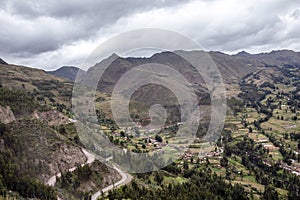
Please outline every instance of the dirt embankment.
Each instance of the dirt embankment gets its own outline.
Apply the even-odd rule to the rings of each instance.
[[[49,110],[51,111],[42,112],[34,111],[34,113],[32,115],[33,119],[37,119],[49,125],[50,126],[55,125],[59,125],[69,123],[70,121],[68,117],[61,113],[56,110]]]
[[[80,165],[84,163],[85,163],[86,159],[79,147],[71,146],[64,144],[57,144],[56,150],[50,155],[50,160],[53,160],[48,164],[50,172],[50,173],[43,177],[43,182],[47,182],[52,174],[52,176],[60,172],[65,172],[72,168],[76,168],[76,166]]]

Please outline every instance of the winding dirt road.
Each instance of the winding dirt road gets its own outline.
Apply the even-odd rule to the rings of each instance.
[[[119,168],[115,165],[113,163],[113,169],[114,169],[120,174],[122,178],[117,182],[102,189],[97,192],[93,195],[92,194],[91,200],[97,200],[98,197],[107,192],[110,190],[114,189],[114,188],[122,186],[122,185],[130,183],[132,179],[132,176],[129,174],[124,172]]]
[[[85,163],[80,166],[84,166],[84,165],[93,163],[95,160],[95,156],[87,151],[88,150],[82,149],[82,151],[85,155],[87,159],[86,163]],[[61,173],[59,173],[51,177],[50,178],[46,184],[50,186],[54,186],[57,180],[56,181],[57,177],[59,177],[57,178],[61,177]],[[75,167],[72,168],[67,171],[71,172],[75,170],[77,168]]]
[[[115,165],[113,163],[113,169],[114,169],[120,174],[122,178],[119,181],[100,190],[94,194],[93,194],[91,198],[92,200],[96,200],[102,193],[105,193],[112,189],[120,186],[126,184],[130,183],[132,179],[132,176],[129,174],[124,172],[119,168]],[[82,151],[85,155],[87,159],[86,163],[85,163],[80,166],[84,166],[84,165],[93,163],[95,160],[95,155],[94,155],[86,150],[84,149],[82,149]],[[61,177],[61,173],[59,173],[51,177],[50,178],[47,182],[46,184],[50,186],[54,186],[56,184],[57,178]],[[67,171],[73,172],[71,171],[73,171],[77,168],[75,167],[72,168]],[[108,161],[113,158],[111,157],[107,158],[109,159],[105,159]],[[59,197],[57,197],[57,200],[63,200]]]

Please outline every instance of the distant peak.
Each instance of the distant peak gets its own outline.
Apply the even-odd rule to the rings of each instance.
[[[269,53],[282,53],[286,52],[295,53],[295,51],[286,49],[282,49],[284,50],[274,50]]]
[[[75,81],[76,77],[78,73],[84,73],[85,71],[77,67],[71,66],[61,66],[63,67],[56,69],[58,70],[52,71],[46,71],[47,73],[55,76],[60,78],[64,78],[68,79],[72,81]]]
[[[251,54],[243,50],[243,51],[237,53],[236,55],[239,56],[244,56],[251,55]]]
[[[121,57],[119,56],[115,53],[114,53],[110,56],[108,57],[111,58],[115,59]]]
[[[78,69],[78,67],[72,66],[62,66],[62,67],[58,69]]]

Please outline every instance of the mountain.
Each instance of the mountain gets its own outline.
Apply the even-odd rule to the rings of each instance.
[[[246,52],[243,51],[233,56],[237,58],[241,61],[246,64],[249,64],[253,66],[270,66],[291,65],[299,65],[300,61],[300,53],[290,50],[279,50],[275,51],[272,51],[268,53],[250,54]]]
[[[170,67],[175,70],[187,80],[188,84],[178,84],[179,78],[162,70],[163,75],[157,74],[152,78],[163,76],[165,81],[175,86],[178,93],[184,96],[188,96],[190,91],[195,92],[199,101],[203,104],[208,105],[210,100],[207,86],[201,74],[197,70],[195,66],[200,68],[206,66],[207,56],[211,58],[219,70],[223,78],[228,98],[238,95],[240,91],[239,86],[239,80],[248,74],[254,72],[256,68],[243,63],[233,56],[218,52],[207,52],[195,50],[193,51],[185,51],[179,50],[172,52],[165,52],[157,53],[148,58],[137,58],[133,57],[123,58],[114,54],[92,67],[81,77],[81,83],[87,85],[95,87],[94,83],[98,83],[97,88],[100,92],[105,93],[109,96],[114,89],[116,84],[124,74],[136,67],[141,66],[145,66],[139,71],[142,73],[132,73],[133,75],[123,86],[128,87],[122,92],[122,96],[128,96],[127,92],[130,91],[129,85],[142,82],[146,79],[147,74],[142,72],[147,72],[147,67],[151,68],[156,66],[151,63]],[[132,115],[139,116],[140,119],[147,119],[149,107],[154,104],[160,104],[167,108],[168,118],[168,122],[172,123],[180,119],[176,118],[179,109],[179,103],[174,93],[167,88],[155,83],[144,85],[135,90],[131,97],[131,103],[130,107]],[[102,108],[110,107],[106,101],[96,103]],[[100,79],[100,71],[105,67],[107,67]],[[107,110],[106,116],[112,116],[111,111]]]
[[[0,64],[4,65],[8,65],[7,64],[4,60],[0,58]]]
[[[71,110],[71,102],[73,82],[51,75],[42,70],[21,66],[6,64],[8,65],[0,65],[0,199],[2,199],[2,195],[12,191],[14,196],[18,199],[32,199],[32,198],[53,200],[60,196],[64,199],[81,199],[85,192],[96,191],[112,183],[120,178],[119,173],[114,169],[109,168],[101,162],[89,161],[91,164],[81,168],[77,169],[80,165],[85,164],[90,159],[85,152],[79,138],[74,122],[71,118],[73,116]],[[76,198],[72,197],[65,197],[64,186],[60,190],[54,187],[60,187],[64,182],[55,184],[52,178],[59,173],[63,172],[70,176],[68,172],[72,168],[83,172],[87,171],[94,174],[93,176],[76,177],[77,185],[80,183],[80,189],[76,190]]]
[[[82,70],[76,67],[70,66],[64,66],[54,71],[47,71],[47,73],[48,73],[55,76],[62,78],[64,78],[68,79],[72,81],[75,81],[78,71],[79,73],[83,73],[85,71],[83,70]]]
[[[45,185],[51,176],[74,167],[86,161],[85,155],[82,151],[82,147],[74,139],[74,133],[67,135],[63,135],[59,128],[71,123],[68,116],[70,106],[69,99],[71,88],[70,82],[55,77],[46,73],[42,70],[34,69],[26,67],[13,65],[0,65],[0,128],[0,173],[1,191],[11,190],[26,198],[53,199],[57,198],[54,189]],[[32,193],[25,192],[31,189]],[[48,118],[44,119],[45,114]]]
[[[205,85],[203,79],[192,64],[187,61],[180,56],[179,55],[181,54],[188,57],[192,63],[197,63],[197,60],[208,53],[201,51],[179,51],[177,52],[163,52],[155,54],[149,58],[124,58],[120,57],[115,54],[104,60],[92,67],[87,71],[83,77],[87,84],[91,85],[95,80],[98,80],[98,74],[97,70],[99,69],[108,63],[111,63],[108,68],[104,73],[98,85],[98,89],[102,92],[110,93],[112,90],[115,84],[123,74],[127,72],[136,66],[154,63],[165,65],[169,66],[176,70],[186,78],[191,84],[195,83]],[[251,67],[244,63],[235,57],[223,53],[217,52],[209,52],[208,54],[215,63],[223,77],[225,84],[238,84],[240,78],[254,71],[255,71],[255,67]],[[139,77],[135,77],[135,79],[139,79]]]
[[[211,56],[213,60],[216,64],[222,76],[225,83],[226,84],[238,83],[241,78],[250,73],[256,70],[256,69],[257,68],[246,65],[239,60],[232,56],[219,52],[209,52],[210,57]]]
[[[64,159],[64,154],[70,150],[73,152],[73,161],[69,161],[62,163],[58,160],[53,158],[45,162],[49,165],[48,170],[43,171],[44,174],[37,174],[37,178],[43,181],[48,178],[55,172],[56,173],[63,169],[74,167],[76,162],[84,163],[85,157],[81,151],[80,147],[72,141],[58,133],[54,128],[70,122],[68,115],[70,111],[70,100],[72,88],[72,83],[63,79],[51,75],[46,73],[42,70],[21,66],[13,65],[0,65],[0,78],[1,82],[0,93],[0,123],[5,124],[7,132],[3,133],[21,138],[24,152],[31,152],[32,159],[39,159],[43,157],[48,159],[47,155],[54,154],[56,158]],[[12,147],[10,141],[4,144],[8,147]],[[24,161],[30,155],[22,154]],[[34,156],[33,152],[38,153],[39,158]],[[28,145],[24,144],[27,140]],[[44,148],[49,151],[42,150]],[[72,150],[73,147],[77,150]],[[32,144],[35,143],[40,145]]]

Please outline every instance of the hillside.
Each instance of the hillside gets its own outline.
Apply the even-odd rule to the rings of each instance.
[[[5,126],[5,131],[0,138],[4,139],[2,153],[10,151],[14,154],[6,164],[10,163],[14,163],[17,169],[21,169],[21,171],[16,171],[22,176],[26,175],[46,183],[51,176],[65,169],[69,169],[73,167],[78,163],[84,163],[86,159],[79,146],[74,144],[65,137],[45,124],[37,120],[24,119],[20,120],[17,120]]]
[[[87,161],[87,157],[83,152],[81,144],[74,124],[70,118],[72,114],[70,109],[73,83],[71,81],[53,76],[42,70],[35,69],[22,66],[10,65],[0,65],[0,78],[1,82],[0,87],[0,200],[3,196],[12,197],[6,191],[13,191],[13,196],[20,198],[57,199],[57,194],[62,197],[67,194],[67,188],[51,187],[45,185],[53,175],[76,168]],[[79,188],[73,188],[73,193],[84,198],[89,192],[96,191],[118,179],[120,175],[113,169],[109,169],[102,163],[96,162],[90,167],[88,164],[84,169],[88,170],[103,169],[103,171],[94,172],[95,176],[83,180]]]
[[[78,71],[80,73],[84,73],[84,71],[76,67],[70,66],[64,66],[54,71],[47,71],[47,73],[55,76],[60,78],[64,78],[69,80],[71,81],[75,81]]]
[[[64,105],[70,109],[70,101],[72,94],[72,88],[73,84],[71,81],[51,75],[47,74],[45,71],[22,66],[12,65],[0,65],[0,85],[5,88],[30,92],[38,102],[42,104],[57,105]]]
[[[64,170],[74,167],[79,163],[84,163],[86,159],[79,145],[75,143],[72,139],[61,134],[58,128],[59,123],[54,123],[50,126],[42,120],[32,118],[35,111],[36,112],[42,113],[47,112],[52,112],[57,109],[45,104],[40,104],[34,98],[30,92],[16,89],[11,90],[2,86],[0,90],[1,95],[0,102],[2,112],[0,114],[0,153],[0,182],[3,183],[0,187],[1,191],[6,189],[18,192],[22,197],[36,197],[44,199],[56,199],[55,190],[44,185],[52,175]],[[64,119],[69,119],[63,113]]]

